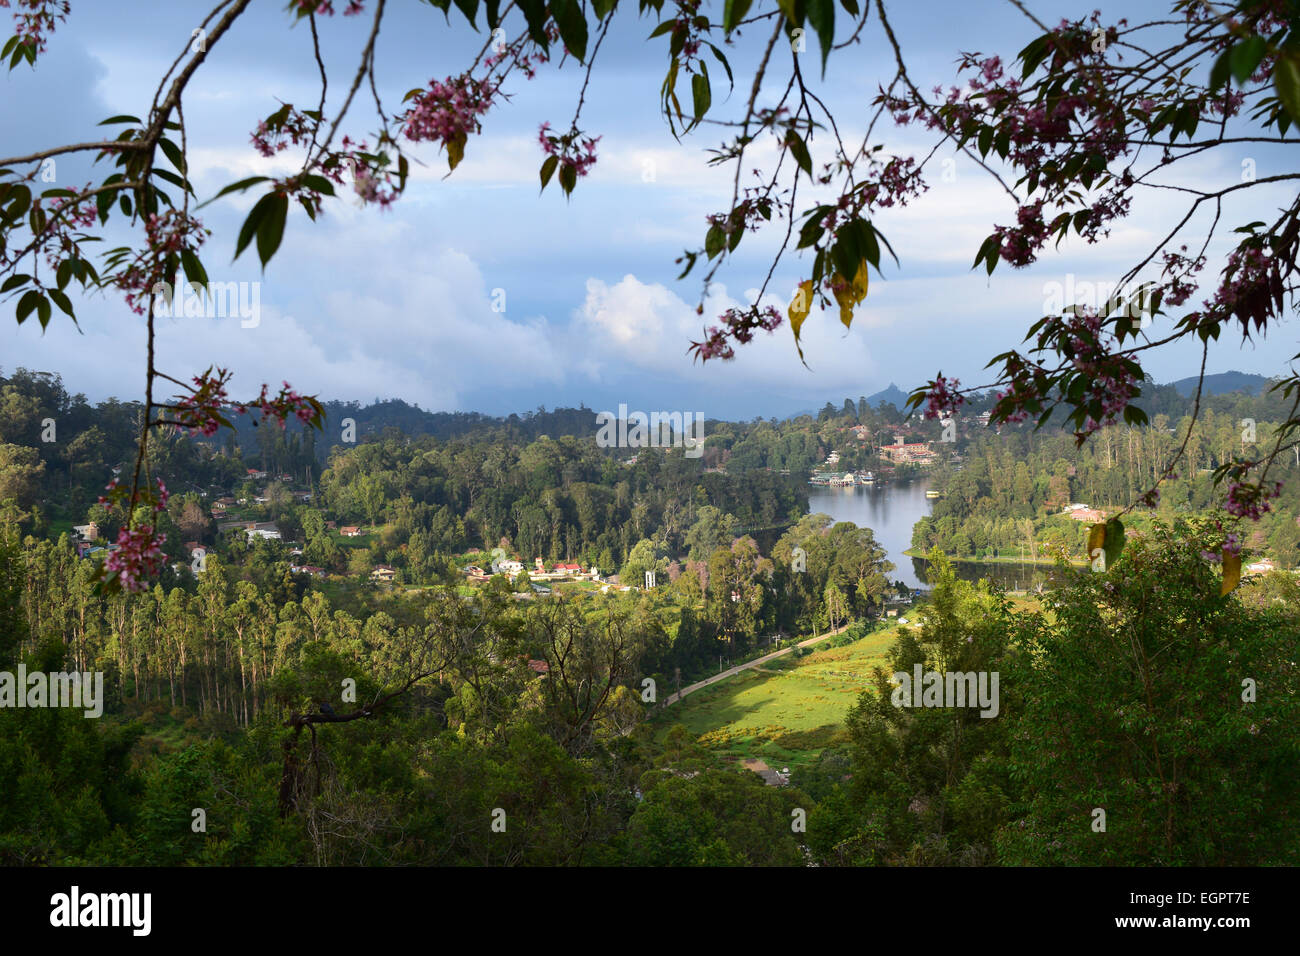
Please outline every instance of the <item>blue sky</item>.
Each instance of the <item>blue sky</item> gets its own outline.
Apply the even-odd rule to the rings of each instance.
[[[1103,245],[1068,242],[1028,270],[971,271],[975,250],[994,223],[1012,221],[1013,206],[985,174],[958,157],[951,183],[932,176],[930,191],[912,206],[876,218],[903,262],[886,266],[847,334],[834,315],[813,315],[805,326],[806,368],[799,363],[788,326],[741,349],[733,363],[692,364],[686,348],[705,322],[761,285],[778,233],[749,237],[718,275],[703,317],[695,315],[700,271],[679,282],[673,259],[702,242],[705,214],[726,209],[731,175],[705,164],[724,131],[706,127],[677,143],[658,113],[658,91],[667,63],[666,39],[645,40],[655,21],[637,18],[629,4],[600,50],[581,125],[600,139],[598,163],[567,203],[555,185],[538,195],[539,123],[567,129],[583,74],[574,63],[507,86],[513,99],[488,114],[461,167],[448,179],[444,156],[425,146],[414,153],[425,162],[402,200],[389,210],[362,208],[353,198],[331,203],[316,224],[292,212],[283,245],[264,275],[251,251],[232,263],[236,232],[257,193],[221,200],[201,213],[214,234],[203,251],[213,281],[260,281],[261,322],[251,329],[230,318],[166,318],[158,324],[161,368],[181,379],[215,363],[235,370],[234,393],[285,380],[329,399],[401,398],[429,409],[505,412],[583,403],[595,409],[692,410],[719,419],[779,415],[877,391],[892,382],[907,390],[941,371],[975,385],[988,358],[1015,345],[1042,310],[1045,282],[1112,280],[1168,230],[1182,209],[1166,194],[1143,197]],[[210,7],[198,2],[74,2],[72,16],[56,32],[35,72],[24,65],[1,79],[0,120],[6,154],[95,137],[100,118],[145,111],[159,79]],[[184,98],[193,177],[201,200],[240,177],[289,171],[296,156],[259,157],[248,134],[281,100],[313,108],[320,93],[308,32],[276,0],[257,2],[210,54]],[[113,295],[78,302],[81,333],[59,312],[44,335],[35,321],[0,331],[0,365],[59,371],[69,389],[97,399],[140,397],[143,385],[144,324]],[[892,3],[893,21],[922,89],[953,81],[957,52],[974,49],[1010,60],[1036,31],[1006,2]],[[378,45],[380,94],[392,114],[407,90],[464,70],[484,40],[454,14],[451,27],[432,6],[392,1]],[[877,84],[892,76],[893,60],[873,19],[858,47],[837,52],[818,88],[849,139],[862,134]],[[332,107],[338,106],[368,31],[368,17],[321,19]],[[1295,347],[1291,328],[1281,327],[1268,345],[1243,347],[1229,335],[1212,350],[1207,369],[1278,373]],[[1270,155],[1247,146],[1178,167],[1201,185],[1237,181],[1246,157],[1266,176]],[[739,85],[728,101],[715,71],[715,111],[728,117],[740,110],[766,30],[741,37],[730,54]],[[1195,373],[1200,353],[1190,345],[1152,358],[1147,369],[1161,382]],[[771,286],[782,308],[811,263],[787,254]],[[1258,188],[1227,215],[1264,219],[1286,196]],[[929,149],[918,131],[881,125],[876,136],[898,154]],[[77,186],[107,173],[60,159],[57,185]],[[358,139],[376,127],[368,97],[353,112],[344,129]],[[1031,3],[1034,13],[1050,25],[1076,6]],[[1111,5],[1134,21],[1160,5]],[[494,290],[504,290],[505,311],[493,311]],[[775,102],[776,81],[759,102]]]

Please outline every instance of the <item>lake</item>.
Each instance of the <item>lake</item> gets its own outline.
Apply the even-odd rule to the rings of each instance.
[[[907,482],[893,482],[868,486],[808,486],[809,513],[826,513],[836,521],[847,521],[869,530],[897,568],[887,576],[892,580],[901,580],[913,588],[927,587],[926,570],[929,562],[902,553],[911,546],[913,525],[922,517],[930,514],[932,501],[924,496],[930,482],[925,478]],[[1049,566],[1039,567],[1010,563],[973,561],[956,563],[959,578],[972,581],[984,577],[997,581],[1009,589],[1021,590],[1049,580],[1055,570]]]

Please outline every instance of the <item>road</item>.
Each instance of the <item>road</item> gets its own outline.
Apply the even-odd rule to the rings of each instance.
[[[707,686],[725,679],[742,671],[754,668],[792,652],[794,647],[783,649],[730,668],[706,679],[690,685],[671,695],[665,701],[664,706],[671,705],[681,698]],[[847,624],[837,629],[799,643],[796,647],[806,647],[814,645],[843,632],[849,626]]]

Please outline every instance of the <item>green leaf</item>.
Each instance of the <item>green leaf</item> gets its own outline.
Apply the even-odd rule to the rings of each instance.
[[[528,27],[530,38],[544,51],[548,49],[549,43],[546,34],[546,7],[545,0],[516,0],[516,5],[523,11]]]
[[[176,169],[182,173],[186,173],[186,164],[184,156],[181,150],[175,143],[168,139],[164,138],[160,138],[158,143],[161,150]]]
[[[50,299],[66,314],[70,317],[75,318],[75,314],[68,296],[63,292],[57,289],[52,289],[48,291]]]
[[[17,221],[27,212],[31,204],[31,191],[26,185],[14,185],[9,191],[6,198],[9,202],[9,208],[5,210],[5,216],[12,221]]]
[[[36,290],[28,290],[18,301],[15,314],[18,324],[22,323],[32,311],[36,308],[37,304],[42,298],[41,294]]]
[[[571,194],[576,185],[577,174],[576,173],[576,167],[572,164],[566,163],[559,169],[559,179],[561,187],[567,196]]]
[[[31,280],[31,276],[26,274],[15,274],[6,279],[3,284],[0,284],[0,294],[7,293]]]
[[[109,125],[127,123],[131,123],[137,125],[143,125],[143,121],[135,116],[122,114],[111,117],[99,123],[98,125]]]
[[[543,163],[539,172],[541,183],[541,189],[544,190],[548,184],[554,173],[558,164],[558,156],[552,155],[547,158]]]
[[[74,260],[70,259],[66,259],[58,264],[56,271],[56,280],[58,288],[61,290],[65,288],[73,276],[74,264]]]
[[[806,0],[806,6],[808,22],[812,25],[818,36],[822,54],[822,71],[824,76],[827,60],[833,44],[834,36],[834,25],[835,9],[834,0]]]
[[[726,241],[726,236],[722,229],[716,225],[712,225],[706,233],[705,246],[705,251],[708,258],[711,259],[717,256],[722,250]]]
[[[723,67],[728,77],[730,88],[734,89],[734,78],[728,61],[724,54],[714,44],[707,44],[714,56]]]
[[[50,319],[52,311],[49,299],[43,295],[36,302],[38,319],[41,325],[42,329],[46,328]]]
[[[711,89],[706,67],[701,60],[702,72],[695,74],[692,78],[692,92],[695,123],[699,122],[707,112],[711,104]]]
[[[259,199],[250,211],[241,228],[238,238],[234,258],[237,258],[257,234],[261,222],[269,210],[274,194],[268,194]]]
[[[1273,74],[1275,90],[1286,112],[1294,123],[1300,124],[1300,54],[1288,50],[1281,53],[1275,64]]]
[[[850,230],[842,230],[839,234],[839,240],[832,246],[831,256],[835,266],[835,271],[846,281],[851,282],[856,275],[863,258],[856,241]]]
[[[198,283],[206,287],[208,283],[208,277],[204,268],[193,250],[187,248],[182,250],[180,255],[182,267],[187,280]]]
[[[281,242],[287,218],[288,204],[288,196],[272,194],[272,202],[258,228],[257,237],[257,249],[263,268],[276,252]]]
[[[790,130],[787,134],[785,141],[800,168],[811,178],[812,174],[812,163],[810,155],[802,138],[796,131]]]
[[[1230,49],[1225,49],[1214,62],[1209,75],[1209,88],[1211,92],[1215,92],[1225,85],[1230,75]]]
[[[593,0],[592,7],[598,21],[603,20],[616,6],[617,0]]]
[[[859,235],[859,244],[863,254],[863,258],[879,271],[880,255],[880,249],[875,228],[869,223],[860,219],[855,219],[850,225]]]
[[[729,33],[735,29],[739,21],[743,19],[752,5],[752,0],[726,0],[724,7],[723,28],[725,33]]]
[[[455,0],[456,5],[465,16],[470,25],[477,31],[478,29],[475,22],[477,14],[478,0]]]
[[[326,177],[316,174],[308,174],[301,177],[302,183],[315,191],[324,195],[332,196],[336,195],[333,184]]]
[[[1263,37],[1254,35],[1238,43],[1232,48],[1229,59],[1230,68],[1233,76],[1239,84],[1244,84],[1256,70],[1267,51],[1267,44]]]
[[[582,8],[577,0],[551,0],[550,7],[551,13],[566,48],[580,62],[585,62],[588,37],[587,26]]]
[[[1050,43],[1051,35],[1043,35],[1032,41],[1019,53],[1018,57],[1023,63],[1021,80],[1027,79],[1047,56],[1051,49]]]

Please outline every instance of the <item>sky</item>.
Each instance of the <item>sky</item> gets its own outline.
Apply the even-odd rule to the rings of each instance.
[[[709,167],[707,154],[728,134],[706,124],[678,142],[659,113],[659,90],[668,61],[666,38],[646,39],[656,23],[625,2],[595,62],[580,125],[599,139],[597,163],[567,201],[555,183],[539,196],[539,124],[566,130],[584,77],[577,63],[543,65],[536,79],[509,82],[510,102],[494,107],[449,178],[445,156],[427,144],[413,148],[418,164],[406,194],[389,209],[366,207],[344,190],[315,223],[293,209],[280,251],[263,272],[252,250],[232,260],[237,232],[258,191],[217,200],[199,214],[213,233],[202,252],[211,281],[257,283],[258,322],[228,317],[170,317],[158,319],[159,368],[183,380],[214,364],[233,370],[232,394],[255,394],[262,381],[344,401],[399,398],[433,411],[523,412],[542,406],[701,412],[709,418],[739,420],[790,414],[897,385],[907,392],[941,371],[967,385],[989,384],[988,359],[1016,345],[1041,314],[1049,283],[1112,281],[1170,230],[1185,208],[1171,192],[1145,192],[1102,244],[1070,240],[1028,269],[971,270],[975,251],[994,224],[1014,221],[1013,203],[985,173],[943,146],[935,159],[954,161],[919,200],[874,218],[902,261],[883,263],[850,330],[815,310],[804,326],[802,365],[788,325],[737,350],[735,361],[694,363],[687,348],[727,307],[744,305],[761,284],[784,226],[748,237],[718,273],[697,316],[703,268],[678,281],[677,256],[702,244],[706,215],[728,208],[732,169]],[[210,3],[77,0],[34,70],[24,65],[0,78],[0,152],[9,155],[102,136],[98,121],[115,114],[144,114],[160,79],[211,7]],[[191,171],[200,201],[241,177],[289,173],[299,154],[262,158],[250,143],[251,130],[283,101],[314,109],[320,84],[307,29],[277,0],[259,0],[211,50],[184,97]],[[35,321],[0,326],[0,367],[59,372],[67,389],[93,400],[143,398],[145,325],[115,293],[76,300],[79,326],[58,312],[44,332]],[[1038,30],[1010,4],[985,0],[889,4],[912,73],[922,89],[954,83],[959,52],[999,53],[1007,62]],[[453,8],[451,26],[437,9],[415,0],[391,0],[377,46],[378,90],[388,114],[397,113],[405,92],[465,70],[484,42]],[[893,58],[874,18],[856,46],[833,53],[825,77],[811,86],[834,112],[846,141],[862,137],[877,87],[893,76]],[[320,18],[323,54],[330,77],[327,112],[338,108],[368,34],[369,16]],[[1227,334],[1211,351],[1206,370],[1280,374],[1296,345],[1285,325],[1259,346]],[[1276,155],[1245,145],[1178,166],[1181,183],[1219,187],[1241,179],[1245,159],[1264,177]],[[742,30],[728,53],[738,84],[728,98],[721,70],[714,69],[714,110],[728,119],[742,109],[766,34]],[[1147,371],[1162,383],[1195,374],[1200,350],[1190,343],[1149,356]],[[782,259],[765,299],[783,311],[812,262],[789,251]],[[1267,218],[1288,196],[1261,185],[1224,211],[1239,222]],[[918,130],[881,123],[875,136],[891,153],[924,155],[933,143]],[[108,174],[75,158],[59,159],[56,185],[75,187]],[[363,94],[342,128],[356,140],[376,129],[373,101]],[[1031,11],[1049,25],[1083,7],[1030,2]],[[1137,21],[1161,5],[1127,3],[1101,8]],[[759,104],[775,104],[787,74],[783,68],[760,92]],[[1209,216],[1192,219],[1183,235],[1200,244]],[[760,142],[746,167],[770,161],[776,150]],[[104,246],[140,240],[114,225]],[[824,136],[811,144],[815,163],[830,155]],[[816,55],[809,51],[803,72],[813,80]]]

